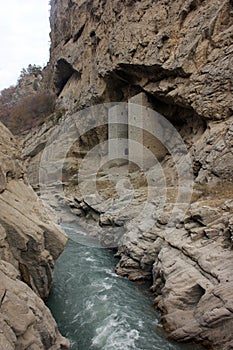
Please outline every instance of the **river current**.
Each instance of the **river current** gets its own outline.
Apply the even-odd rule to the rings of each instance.
[[[141,286],[115,274],[114,269],[117,261],[110,250],[85,246],[70,239],[63,253],[57,261],[54,274],[54,285],[47,304],[56,319],[60,332],[70,340],[72,350],[198,350],[197,346],[186,344],[178,344],[167,340],[167,336],[159,325],[159,316],[153,308],[153,299],[146,291],[145,287]],[[68,236],[74,237],[75,231],[79,231],[78,227],[67,225],[63,227]]]

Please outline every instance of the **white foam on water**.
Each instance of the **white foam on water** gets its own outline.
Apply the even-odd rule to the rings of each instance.
[[[96,348],[103,350],[144,350],[136,346],[136,342],[140,337],[139,331],[135,329],[130,329],[130,326],[125,318],[120,318],[116,313],[109,316],[104,320],[103,325],[96,329],[96,336],[92,340],[92,348]]]
[[[88,257],[84,259],[86,260],[84,261],[91,262],[95,262],[95,259],[90,257]]]
[[[108,290],[110,290],[113,286],[114,285],[110,282],[112,281],[105,278],[103,281],[95,281],[92,283],[92,287],[96,289],[97,292],[98,290],[98,293]]]
[[[99,271],[103,272],[108,275],[112,275],[113,271],[112,269],[104,268],[103,268]]]
[[[160,331],[156,332],[156,326],[158,323],[158,319],[152,307],[153,300],[148,298],[145,294],[126,278],[116,275],[114,271],[115,264],[115,260],[107,250],[89,249],[85,246],[75,244],[70,240],[62,257],[58,261],[55,273],[55,289],[56,293],[53,293],[52,305],[58,315],[57,317],[63,334],[71,340],[72,346],[72,350],[182,350],[180,349],[192,350],[197,349],[187,346],[181,346],[173,343],[169,343]],[[63,302],[62,309],[60,306],[62,300]]]
[[[145,323],[141,320],[138,321],[138,326],[141,328],[143,328],[144,324]]]
[[[108,290],[112,288],[112,284],[110,283],[103,282],[103,287],[107,290]]]
[[[72,321],[71,319],[70,324],[75,324],[76,323],[79,318],[80,320],[81,314],[81,312],[78,312],[78,313],[74,315]]]
[[[88,310],[89,310],[93,309],[94,305],[94,303],[92,301],[88,300],[87,301],[85,304],[85,309]]]
[[[110,269],[106,269],[106,268],[102,270],[100,271],[102,271],[108,275],[112,277],[119,278],[124,278],[122,276],[118,275],[113,271],[115,270]]]
[[[102,301],[107,301],[108,300],[108,296],[106,294],[104,295],[98,295],[97,297],[100,301],[104,302]]]

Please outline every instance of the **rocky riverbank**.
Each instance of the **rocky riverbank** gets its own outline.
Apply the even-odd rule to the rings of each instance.
[[[60,335],[55,322],[50,312],[41,299],[47,298],[52,285],[54,263],[64,248],[66,239],[62,232],[52,221],[43,205],[28,183],[24,173],[24,169],[21,160],[21,151],[9,130],[0,123],[0,210],[1,214],[0,221],[0,277],[1,281],[0,292],[0,321],[1,325],[0,344],[1,349],[13,349],[69,349],[69,342]]]
[[[80,223],[82,219],[82,215],[87,216],[89,221],[94,218],[105,232],[101,237],[103,244],[114,244],[118,246],[117,256],[121,259],[116,268],[117,273],[127,277],[132,280],[152,280],[151,290],[155,296],[155,303],[163,314],[161,321],[165,328],[171,332],[171,337],[179,341],[196,341],[206,345],[211,345],[218,349],[230,349],[232,345],[232,298],[231,293],[233,285],[232,272],[232,260],[233,256],[232,247],[232,219],[233,205],[231,184],[226,183],[210,189],[212,193],[195,200],[182,220],[177,223],[167,225],[168,216],[164,214],[156,218],[155,203],[151,202],[151,216],[148,220],[148,215],[137,220],[138,207],[147,200],[145,194],[146,188],[141,188],[134,193],[136,198],[131,204],[132,208],[124,204],[124,200],[119,204],[125,208],[120,214],[117,206],[115,213],[111,207],[103,212],[103,205],[98,214],[98,205],[93,205],[94,216],[86,202],[75,195],[73,201],[69,198],[69,202],[75,213],[81,216]],[[148,229],[149,220],[155,221],[153,225]],[[116,235],[120,232],[122,237]],[[216,191],[216,197],[212,194]]]
[[[147,200],[148,188],[147,178],[153,169],[148,170],[144,175],[141,171],[131,172],[125,177],[126,165],[104,169],[95,182],[101,201],[94,195],[87,195],[80,190],[79,185],[71,182],[65,184],[64,197],[56,196],[61,206],[66,202],[77,219],[78,224],[88,231],[91,237],[96,237],[104,245],[110,247],[117,247],[120,260],[116,268],[117,273],[132,280],[152,280],[151,289],[155,296],[155,303],[162,313],[162,322],[165,328],[171,333],[171,337],[179,341],[196,341],[206,345],[210,345],[217,349],[230,349],[232,342],[231,330],[232,326],[232,298],[231,293],[233,285],[232,273],[233,243],[232,218],[233,206],[232,195],[233,187],[230,180],[220,180],[207,183],[197,180],[194,184],[194,189],[191,202],[187,211],[182,220],[175,216],[173,222],[170,222],[169,207],[172,203],[172,193],[168,194],[165,211],[161,212],[157,210],[159,196]],[[208,151],[209,159],[215,155],[216,149],[216,143],[209,145],[207,139],[214,139],[210,135],[210,129],[215,131],[215,140],[222,144],[221,140],[229,139],[231,132],[231,119],[224,123],[213,123],[213,127],[208,129],[195,145],[196,149],[203,153],[203,147],[209,147]],[[129,188],[123,186],[122,196],[117,192],[116,187],[123,175],[124,182],[127,178],[133,187],[133,191]],[[206,173],[211,178],[217,170],[209,161]],[[164,170],[170,167],[169,159],[164,159],[163,164]],[[229,154],[228,149],[222,147],[221,154]],[[226,125],[226,134],[222,134],[223,125]],[[52,191],[56,192],[56,185]],[[24,153],[28,152],[25,146]],[[39,143],[34,144],[35,149]]]

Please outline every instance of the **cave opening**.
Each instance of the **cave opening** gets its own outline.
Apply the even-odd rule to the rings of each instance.
[[[72,67],[72,65],[63,58],[61,59],[59,59],[56,65],[54,81],[54,83],[56,90],[57,95],[59,95],[70,78],[75,74],[79,76],[81,75]]]

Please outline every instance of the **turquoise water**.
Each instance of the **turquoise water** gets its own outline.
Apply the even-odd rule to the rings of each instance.
[[[114,269],[117,261],[113,256],[112,251],[105,249],[88,247],[69,239],[65,250],[56,263],[54,278],[54,286],[47,304],[55,317],[60,331],[63,335],[70,339],[73,350],[196,350],[197,346],[173,343],[166,339],[166,335],[158,325],[158,317],[152,305],[153,300],[143,287],[115,274]]]

